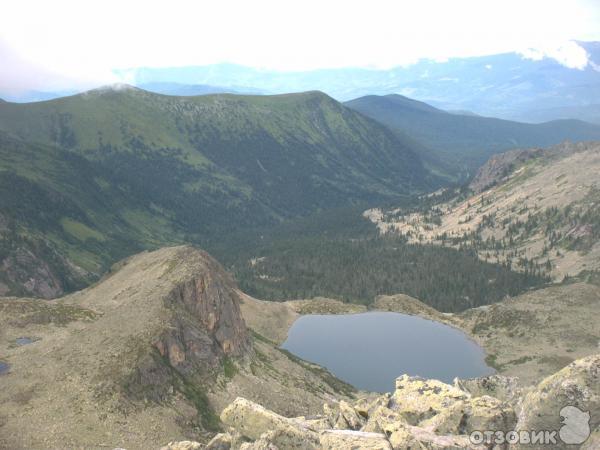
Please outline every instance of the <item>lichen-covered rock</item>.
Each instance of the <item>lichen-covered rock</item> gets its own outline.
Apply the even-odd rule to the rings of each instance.
[[[275,429],[286,427],[293,423],[288,419],[267,409],[260,405],[240,397],[239,397],[225,409],[220,415],[222,422],[236,429],[239,433],[248,438],[253,439],[259,439],[263,434]]]
[[[351,405],[344,401],[342,401],[332,407],[325,403],[323,407],[325,417],[330,426],[327,428],[340,429],[349,429],[358,430],[364,425],[364,417],[360,416],[357,411],[354,410]]]
[[[506,443],[483,443],[479,445],[470,442],[469,436],[473,431],[508,432],[521,430],[534,431],[555,430],[558,437],[572,439],[582,433],[586,438],[573,447],[585,450],[595,450],[600,442],[600,354],[575,362],[542,382],[522,400],[522,411],[518,416],[512,403],[487,395],[472,395],[468,390],[478,394],[497,390],[511,396],[515,392],[513,380],[497,377],[485,382],[470,380],[465,384],[455,381],[455,387],[436,380],[426,380],[416,377],[403,376],[397,379],[395,392],[390,396],[371,394],[352,403],[341,401],[331,406],[324,404],[324,416],[309,419],[305,417],[285,418],[247,400],[239,398],[221,413],[223,422],[235,428],[231,433],[239,433],[252,442],[243,443],[239,439],[230,450],[284,450],[288,449],[309,450],[326,449],[337,450],[380,449],[395,450],[501,450],[514,449]],[[579,415],[574,419],[586,419],[581,426],[561,430],[558,414],[564,405],[570,405],[568,411],[563,414],[569,421],[573,411]],[[560,444],[543,448],[566,448]],[[536,448],[527,444],[526,448]]]
[[[280,450],[288,449],[305,450],[316,450],[320,448],[319,443],[319,435],[315,432],[311,430],[301,428],[297,428],[293,426],[284,426],[263,434],[259,440],[259,442],[267,443]]]
[[[417,449],[424,450],[449,450],[482,449],[482,448],[471,444],[467,436],[440,435],[436,434],[429,430],[419,427],[398,423],[387,426],[386,433],[391,446],[395,450]]]
[[[170,442],[165,446],[160,449],[162,450],[202,450],[206,448],[204,445],[194,441],[172,441],[174,442]]]
[[[319,448],[325,450],[354,450],[358,449],[365,450],[392,450],[391,445],[384,434],[350,430],[323,430],[319,436]]]
[[[356,412],[363,417],[367,418],[371,415],[373,411],[382,406],[387,406],[390,400],[390,393],[385,393],[385,394],[377,396],[362,397],[354,402],[353,407]]]
[[[553,375],[546,378],[533,390],[526,394],[522,402],[517,425],[517,430],[560,430],[559,436],[563,440],[568,440],[574,443],[580,436],[582,440],[592,431],[600,427],[600,353],[575,361]],[[574,448],[567,446],[564,442],[560,442],[555,448]],[[562,410],[566,407],[572,407],[568,410]],[[526,448],[536,448],[531,445]]]
[[[335,429],[347,429],[358,430],[365,424],[365,418],[358,413],[348,402],[342,400],[333,408],[326,404],[324,406],[324,413],[330,425]]]
[[[247,442],[242,444],[239,448],[239,450],[280,450],[273,444],[264,439],[260,439],[253,442]]]
[[[232,447],[232,436],[228,433],[219,433],[212,438],[206,446],[206,450],[230,450]]]
[[[389,402],[389,408],[400,413],[403,418],[412,425],[416,425],[420,422],[436,415],[441,411],[444,410],[457,403],[470,398],[470,394],[438,380],[428,380],[418,377],[413,377],[404,375],[396,379],[396,388]]]
[[[381,406],[377,408],[369,415],[368,420],[362,430],[370,432],[384,432],[384,431],[388,425],[398,423],[405,423],[401,415],[397,412],[385,406]]]
[[[486,395],[505,401],[512,403],[518,400],[522,393],[518,378],[495,374],[489,376],[467,379],[463,379],[455,378],[453,383],[454,387],[469,393],[474,397],[480,397]]]
[[[331,428],[331,425],[326,417],[322,416],[308,418],[303,416],[299,417],[288,419],[295,423],[302,428],[306,428],[313,431],[318,431]]]
[[[419,426],[429,429],[439,434],[446,434],[469,435],[472,431],[491,430],[495,430],[510,431],[514,429],[516,422],[516,415],[512,407],[507,403],[486,395],[481,397],[471,398],[457,402],[446,408],[433,417],[420,423]]]

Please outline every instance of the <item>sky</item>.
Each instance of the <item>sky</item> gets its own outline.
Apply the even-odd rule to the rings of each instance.
[[[600,0],[398,0],[394,1],[374,0],[363,1],[347,0],[174,0],[164,1],[90,0],[84,1],[54,0],[3,0],[0,22],[0,91],[53,90],[89,87],[122,81],[113,73],[115,69],[204,65],[225,62],[284,71],[339,67],[386,68],[413,63],[421,58],[444,60],[451,57],[466,57],[517,51],[530,58],[554,57],[567,66],[582,68],[586,63],[586,53],[573,40],[600,40]]]

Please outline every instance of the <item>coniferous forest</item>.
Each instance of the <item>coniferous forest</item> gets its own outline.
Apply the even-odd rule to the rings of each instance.
[[[236,244],[226,248],[217,246],[210,250],[229,266],[243,291],[258,298],[273,300],[283,300],[325,296],[349,302],[368,304],[378,295],[403,293],[417,298],[442,312],[454,312],[499,301],[508,296],[516,295],[530,288],[544,284],[548,280],[535,272],[516,273],[505,266],[481,261],[473,250],[460,250],[432,245],[409,245],[404,238],[396,236],[378,236],[374,226],[350,208],[318,215],[281,226],[276,232],[240,236]]]

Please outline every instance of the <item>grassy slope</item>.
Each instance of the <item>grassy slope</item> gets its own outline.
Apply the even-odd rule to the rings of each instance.
[[[178,242],[206,242],[247,227],[264,226],[321,209],[386,200],[427,188],[429,174],[407,142],[401,141],[387,129],[318,92],[275,96],[216,95],[197,97],[168,97],[126,87],[118,90],[104,89],[51,101],[28,104],[0,104],[0,188],[2,192],[2,221],[8,223],[8,229],[2,232],[4,255],[14,257],[25,247],[45,261],[59,278],[74,278],[62,282],[68,290],[90,279],[117,259],[140,249]],[[28,275],[23,266],[19,275],[3,281],[14,292]],[[39,253],[43,246],[60,264]],[[64,269],[72,263],[81,269]],[[22,243],[16,237],[29,239]]]
[[[513,148],[554,145],[566,140],[579,141],[600,139],[600,126],[574,120],[561,120],[538,124],[528,124],[492,118],[448,113],[425,104],[399,95],[365,96],[344,104],[394,129],[407,134],[433,149],[438,156],[450,163],[457,163],[468,168],[471,172],[485,161],[492,154]]]

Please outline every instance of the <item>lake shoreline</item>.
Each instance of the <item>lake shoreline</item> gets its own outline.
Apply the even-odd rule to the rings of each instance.
[[[495,374],[495,370],[485,363],[485,351],[461,330],[443,323],[426,318],[395,312],[370,310],[361,313],[339,314],[312,314],[304,315],[294,322],[286,340],[280,347],[305,360],[323,366],[338,378],[362,390],[383,393],[393,389],[397,378],[403,375],[416,376],[426,379],[435,379],[451,385],[456,378],[469,379]]]

